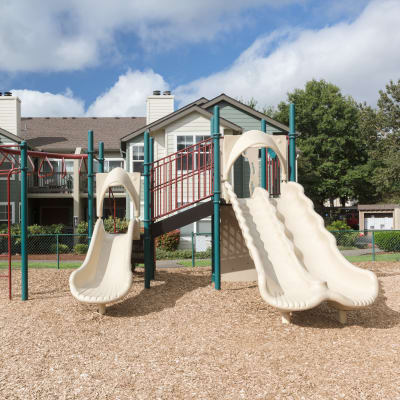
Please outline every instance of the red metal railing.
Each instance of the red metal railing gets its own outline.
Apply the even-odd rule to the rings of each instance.
[[[268,154],[267,155],[267,189],[271,196],[279,196],[280,194],[281,169],[280,162],[279,158],[277,156],[273,158]]]
[[[213,195],[213,141],[211,137],[177,152],[157,160],[153,162],[150,169],[151,179],[151,197],[152,219],[153,221],[208,198]]]

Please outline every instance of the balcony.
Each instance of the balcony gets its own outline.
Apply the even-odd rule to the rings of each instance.
[[[72,193],[73,189],[73,178],[71,174],[68,174],[64,176],[62,172],[55,172],[50,176],[41,178],[36,175],[37,174],[28,176],[28,192],[33,193]]]
[[[88,178],[86,173],[81,173],[80,178],[80,191],[84,193],[88,193]],[[113,194],[114,193],[123,193],[125,192],[125,188],[122,186],[114,186],[116,187],[112,187]],[[96,192],[96,181],[94,178],[94,192]]]

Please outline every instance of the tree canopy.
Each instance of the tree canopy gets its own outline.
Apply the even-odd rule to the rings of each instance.
[[[360,189],[364,187],[368,176],[368,140],[360,131],[361,109],[352,98],[343,95],[338,87],[323,80],[318,81],[313,80],[307,82],[304,89],[296,89],[288,95],[288,102],[281,102],[273,115],[274,118],[288,125],[288,115],[289,103],[293,102],[296,106],[296,131],[300,133],[297,139],[297,145],[301,153],[298,160],[299,182],[303,185],[308,196],[318,205],[322,206],[323,202],[328,199],[332,202],[336,198],[340,198],[344,201],[351,198],[368,197],[368,193],[360,194]],[[364,109],[364,114],[370,116]]]

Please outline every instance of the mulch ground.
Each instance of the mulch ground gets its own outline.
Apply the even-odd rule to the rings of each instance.
[[[160,270],[151,290],[143,290],[143,274],[135,273],[135,282],[128,296],[122,301],[108,307],[106,316],[99,315],[94,307],[77,303],[70,294],[68,284],[69,270],[51,270],[33,269],[29,271],[30,301],[19,301],[19,270],[15,271],[14,288],[15,300],[7,301],[6,279],[0,280],[0,399],[283,399],[400,399],[400,263],[375,262],[358,264],[376,272],[380,281],[380,295],[375,304],[367,309],[349,312],[347,325],[343,326],[336,321],[334,311],[324,304],[312,310],[295,313],[292,325],[283,325],[278,313],[261,299],[257,285],[249,283],[224,283],[222,291],[215,291],[210,284],[210,272],[208,268]]]

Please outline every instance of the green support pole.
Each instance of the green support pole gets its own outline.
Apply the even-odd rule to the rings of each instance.
[[[212,251],[211,259],[212,267],[212,274],[211,281],[214,282],[215,282],[215,268],[214,261],[215,263],[214,250],[214,216],[212,213],[211,220],[212,242],[212,247],[211,245]],[[210,122],[210,135],[212,136],[214,132],[214,116],[212,116]]]
[[[27,218],[27,145],[26,141],[22,141],[20,145],[21,155],[21,161],[20,159],[21,167],[21,225],[20,229],[21,239],[21,298],[23,301],[28,300],[28,263],[27,240],[28,237],[27,228],[28,223]]]
[[[295,104],[291,103],[290,105],[289,118],[289,169],[290,173],[289,180],[295,182],[296,180],[296,144],[295,140],[296,136],[295,131]]]
[[[267,151],[265,147],[264,146],[261,150],[261,187],[266,190],[267,188],[267,174],[266,167],[267,157],[266,155]],[[266,133],[266,120],[262,119],[261,122],[261,131],[265,133]]]
[[[60,235],[56,234],[56,243],[57,259],[57,269],[60,269],[60,264],[59,247],[59,236]]]
[[[151,279],[154,280],[155,278],[155,270],[156,266],[155,253],[155,239],[151,237]],[[149,163],[150,161],[149,174],[151,175],[151,168],[154,161],[154,138],[150,136],[149,143]],[[152,209],[154,200],[152,192],[149,194],[151,195],[150,200],[150,211],[149,209],[150,217],[150,221],[152,220],[151,209]],[[150,177],[150,190],[151,188],[151,176]],[[150,228],[150,234],[151,232],[151,226]]]
[[[99,143],[99,155],[98,159],[99,163],[99,171],[100,173],[104,173],[104,144],[101,140]]]
[[[150,148],[149,131],[145,131],[144,134],[144,198],[144,253],[145,275],[145,288],[150,289],[151,273],[152,263],[151,246],[150,223],[151,223],[150,214]]]
[[[87,164],[88,172],[88,238],[90,243],[92,237],[93,231],[93,223],[94,221],[93,216],[94,194],[94,185],[93,162],[94,149],[93,142],[93,131],[89,129],[88,134],[88,166]]]
[[[195,246],[194,242],[195,234],[196,233],[192,232],[191,235],[192,258],[192,267],[195,267]]]
[[[214,106],[213,140],[214,148],[214,192],[213,196],[214,214],[214,236],[213,240],[214,252],[214,286],[216,290],[220,290],[221,288],[220,254],[220,195],[221,191],[220,186],[220,135],[220,125],[219,106]]]
[[[374,233],[376,232],[372,231],[372,261],[376,261],[375,246],[375,237]]]

